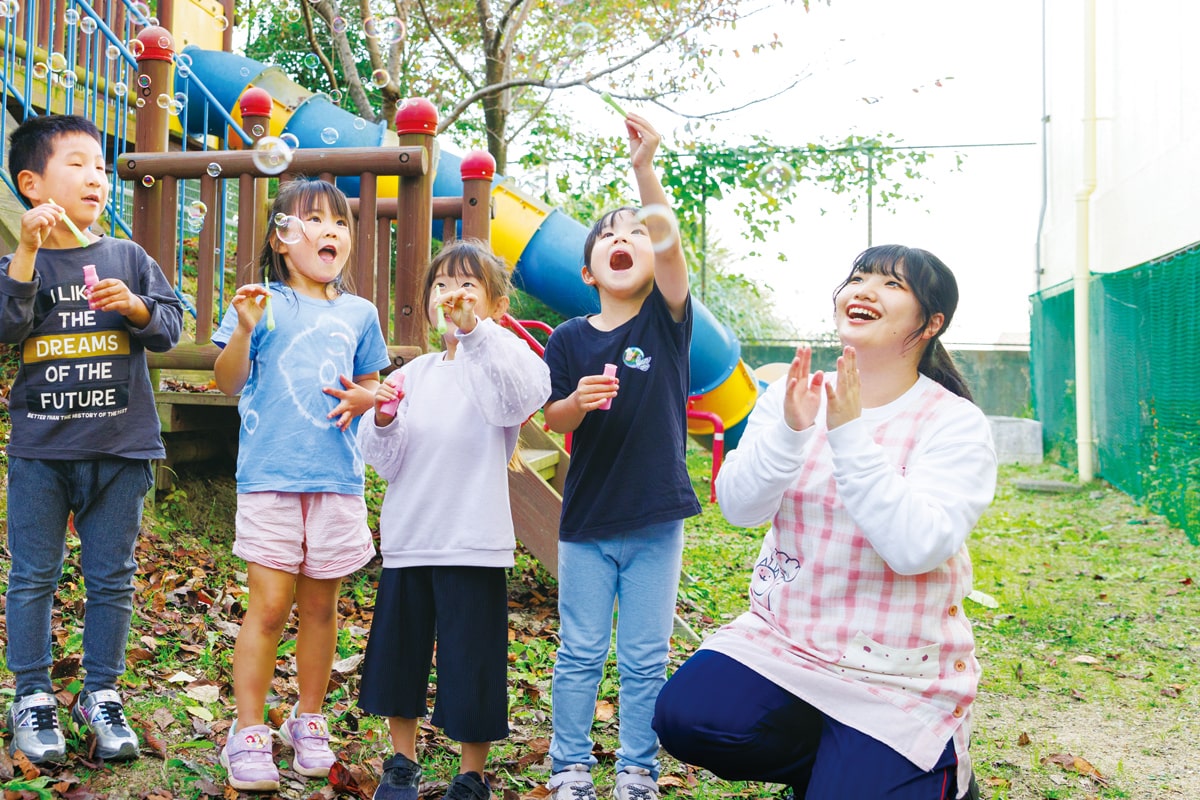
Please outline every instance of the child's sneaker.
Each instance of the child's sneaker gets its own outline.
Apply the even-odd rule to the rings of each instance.
[[[648,769],[636,767],[626,767],[616,774],[616,782],[614,788],[613,795],[616,800],[659,800],[658,785]]]
[[[372,800],[417,800],[422,773],[419,765],[399,752],[383,762],[383,773],[380,782],[373,795]]]
[[[228,734],[227,741],[220,755],[220,762],[227,772],[227,782],[235,789],[245,791],[258,791],[277,790],[279,786],[279,773],[273,759],[271,729],[266,725],[254,725],[238,731],[235,723]]]
[[[293,769],[300,774],[309,777],[327,777],[336,758],[329,745],[330,734],[324,715],[307,713],[296,716],[296,708],[293,707],[291,714],[280,728],[280,735],[284,742],[294,750]]]
[[[108,689],[80,694],[72,710],[72,717],[80,725],[89,728],[96,739],[95,755],[106,760],[130,759],[138,757],[139,743],[138,737],[127,722],[120,696],[117,691]]]
[[[458,774],[449,785],[442,800],[489,800],[491,793],[489,786],[476,771]]]
[[[53,694],[38,692],[19,698],[10,706],[7,716],[8,728],[13,737],[9,750],[11,755],[20,749],[33,764],[62,760],[66,753],[65,739],[57,717],[57,701]]]
[[[559,772],[553,774],[548,781],[547,787],[549,791],[548,800],[597,800],[594,783],[590,771],[586,765],[580,764],[574,764]]]

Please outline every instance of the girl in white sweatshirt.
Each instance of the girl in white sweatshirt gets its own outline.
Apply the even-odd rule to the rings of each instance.
[[[423,283],[421,299],[431,325],[440,330],[446,351],[426,354],[401,367],[402,382],[392,376],[378,388],[373,413],[365,416],[358,435],[364,458],[389,483],[380,516],[383,567],[362,676],[359,705],[367,712],[387,717],[395,755],[387,760],[376,800],[417,800],[421,774],[415,750],[419,721],[426,715],[429,674],[436,638],[438,690],[431,722],[461,744],[460,772],[445,796],[483,800],[491,793],[483,777],[490,742],[507,737],[507,614],[506,569],[514,564],[515,539],[508,493],[507,463],[513,455],[522,423],[544,403],[551,389],[546,364],[522,340],[497,324],[509,306],[510,283],[503,263],[481,242],[467,240],[446,245],[431,262]]]

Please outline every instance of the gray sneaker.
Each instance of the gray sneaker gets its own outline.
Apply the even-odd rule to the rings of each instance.
[[[11,754],[20,749],[32,763],[63,760],[66,753],[65,739],[57,715],[57,701],[54,695],[42,691],[17,699],[9,709],[7,717],[8,728],[13,737],[9,750]]]
[[[583,764],[573,764],[551,776],[546,787],[549,793],[547,800],[597,800],[595,788],[589,768]]]
[[[136,734],[127,723],[120,695],[114,690],[101,690],[80,695],[72,711],[72,717],[77,723],[90,729],[96,738],[95,755],[106,760],[132,759],[138,757],[139,741]]]
[[[626,767],[617,773],[613,795],[616,800],[659,800],[658,785],[648,769],[636,767]]]

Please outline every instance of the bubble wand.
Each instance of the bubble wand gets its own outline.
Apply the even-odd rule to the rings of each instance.
[[[443,335],[448,331],[445,315],[444,308],[440,302],[441,293],[435,297],[436,311],[436,331],[439,336]]]
[[[601,95],[601,99],[609,105],[619,114],[623,117],[627,117],[628,115],[618,103],[613,98],[610,93],[604,91]]]
[[[68,228],[78,241],[81,247],[86,247],[91,243],[82,232],[74,223],[65,212],[61,218]],[[59,205],[51,198],[48,198],[48,202],[55,205]]]
[[[272,298],[269,285],[269,275],[267,269],[264,267],[264,287],[267,289],[268,293],[264,301],[264,309],[266,316],[266,325],[269,332],[275,330],[275,322],[273,313]]]

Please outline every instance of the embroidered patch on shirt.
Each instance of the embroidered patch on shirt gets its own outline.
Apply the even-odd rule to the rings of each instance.
[[[651,362],[651,357],[645,355],[641,348],[634,346],[625,348],[622,358],[624,365],[644,372],[648,372]]]

